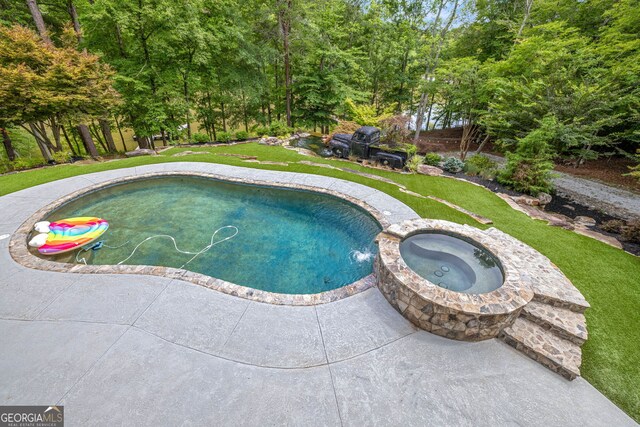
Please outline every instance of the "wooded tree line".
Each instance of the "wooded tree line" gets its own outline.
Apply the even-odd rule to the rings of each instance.
[[[36,137],[43,152],[62,148],[61,137],[77,152],[82,147],[92,156],[93,138],[101,151],[113,151],[110,128],[132,127],[142,147],[153,143],[149,136],[177,134],[181,124],[197,122],[213,141],[217,132],[281,121],[288,126],[327,131],[339,119],[350,117],[349,102],[372,107],[378,114],[387,111],[417,116],[417,139],[421,128],[446,127],[456,122],[465,126],[463,145],[491,140],[514,152],[521,141],[543,140],[553,153],[570,156],[578,163],[602,153],[633,152],[640,143],[640,2],[634,0],[185,0],[0,0],[0,79],[0,127],[22,126]],[[15,24],[35,30],[31,34]]]

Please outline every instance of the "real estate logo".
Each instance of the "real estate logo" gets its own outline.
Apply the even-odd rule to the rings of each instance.
[[[0,427],[64,427],[64,406],[0,406]]]

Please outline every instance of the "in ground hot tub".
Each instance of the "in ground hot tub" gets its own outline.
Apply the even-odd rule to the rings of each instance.
[[[503,284],[504,276],[500,262],[497,257],[484,247],[459,235],[448,233],[431,231],[415,234],[403,240],[400,244],[400,253],[406,264],[416,273],[436,285],[449,290],[473,294],[490,292],[498,288]]]
[[[421,328],[436,334],[455,339],[473,341],[496,337],[500,331],[514,322],[521,310],[533,297],[533,292],[522,280],[512,260],[509,250],[492,236],[477,228],[445,221],[421,219],[392,225],[378,236],[379,251],[375,265],[377,285],[389,302],[408,319]]]

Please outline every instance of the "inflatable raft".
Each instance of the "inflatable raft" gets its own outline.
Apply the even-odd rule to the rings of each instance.
[[[65,253],[92,243],[101,236],[108,229],[109,225],[107,221],[103,219],[95,217],[75,217],[52,222],[48,225],[49,231],[46,237],[44,244],[38,247],[39,254],[48,255],[55,255]]]

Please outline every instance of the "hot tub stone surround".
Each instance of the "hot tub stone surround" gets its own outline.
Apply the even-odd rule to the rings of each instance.
[[[439,335],[459,340],[476,341],[497,337],[504,328],[512,324],[519,315],[521,310],[534,296],[530,288],[522,283],[520,275],[506,251],[494,242],[482,238],[483,231],[475,228],[444,221],[422,219],[392,225],[378,236],[379,252],[375,265],[378,287],[393,306],[415,324],[421,328]],[[400,242],[411,235],[427,230],[453,233],[482,243],[484,247],[500,260],[504,276],[503,285],[495,290],[484,294],[469,294],[452,291],[438,286],[420,276],[407,266],[400,253]]]
[[[439,335],[459,340],[474,341],[497,337],[543,365],[569,379],[580,375],[581,346],[587,339],[586,321],[583,313],[589,305],[582,295],[548,258],[516,239],[494,228],[484,230],[440,220],[417,219],[391,225],[378,236],[379,252],[374,265],[378,287],[390,303],[407,318],[419,327]],[[506,279],[502,287],[486,294],[465,294],[438,287],[415,273],[404,262],[399,251],[399,245],[402,240],[423,230],[450,232],[472,239],[482,245],[500,260]]]

